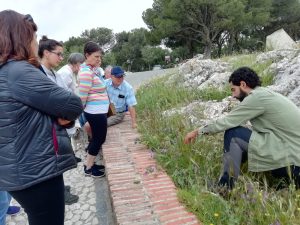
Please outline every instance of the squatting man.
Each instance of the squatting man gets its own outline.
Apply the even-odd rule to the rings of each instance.
[[[234,182],[239,176],[243,153],[248,156],[248,167],[249,171],[256,172],[271,171],[273,176],[290,181],[290,175],[299,189],[300,185],[300,180],[299,176],[300,168],[300,110],[294,103],[284,96],[269,89],[261,86],[260,80],[257,74],[251,69],[247,67],[242,67],[233,72],[229,79],[232,95],[240,101],[240,104],[232,110],[229,114],[214,121],[210,121],[206,125],[187,134],[184,140],[185,144],[191,143],[200,135],[220,132],[225,131],[224,138],[223,171],[218,185],[232,188]],[[252,130],[242,126],[249,120],[252,125]]]

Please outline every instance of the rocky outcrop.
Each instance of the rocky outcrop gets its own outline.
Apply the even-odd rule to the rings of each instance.
[[[273,63],[265,70],[273,73],[274,75],[273,85],[267,87],[286,96],[294,102],[300,108],[300,51],[295,49],[289,49],[287,50],[280,50],[267,52],[257,55],[255,63],[263,63],[270,60]],[[179,67],[180,76],[183,80],[183,84],[186,88],[199,89],[204,89],[210,87],[221,89],[223,89],[228,82],[228,79],[232,71],[230,63],[224,62],[220,60],[203,60],[201,56],[197,56],[187,62]],[[206,121],[217,118],[229,112],[233,105],[238,103],[228,96],[220,102],[214,101],[202,102],[204,101],[197,101],[179,109],[173,109],[165,112],[164,115],[171,115],[175,113],[179,113],[185,115],[194,124],[199,126],[205,124]],[[199,116],[199,111],[201,111],[201,116]]]
[[[292,49],[296,47],[296,42],[283,30],[285,29],[279,29],[266,37],[266,50],[270,51],[271,50],[290,49]]]
[[[300,80],[300,56],[299,51],[294,51],[289,55],[281,60],[272,64],[269,69],[272,70],[275,75],[274,78],[274,84],[270,86],[269,87],[269,88],[286,96],[290,99],[299,107],[300,107],[300,86],[299,88]]]
[[[231,111],[232,108],[238,104],[237,100],[231,97],[228,97],[219,102],[217,101],[195,101],[191,103],[186,106],[179,108],[175,108],[164,112],[163,115],[166,116],[171,116],[175,114],[180,114],[185,115],[186,118],[193,124],[197,126],[201,126],[205,124],[208,120],[214,119],[226,114]]]
[[[220,60],[211,60],[209,59],[203,60],[201,56],[197,56],[199,57],[195,57],[179,67],[179,72],[183,78],[184,82],[184,86],[188,87],[193,88],[203,89],[209,87],[218,88],[222,88],[226,84],[230,74],[229,69],[229,64]]]

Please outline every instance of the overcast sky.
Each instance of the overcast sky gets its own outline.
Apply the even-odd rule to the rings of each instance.
[[[38,36],[45,35],[59,41],[65,41],[72,36],[78,37],[84,30],[99,27],[105,27],[113,30],[114,33],[118,33],[124,31],[129,31],[135,28],[146,27],[146,26],[142,19],[142,12],[152,7],[153,0],[1,0],[0,5],[0,11],[7,9],[11,9],[23,14],[31,14],[38,27]]]

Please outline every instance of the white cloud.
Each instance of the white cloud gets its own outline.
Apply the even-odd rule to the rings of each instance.
[[[104,27],[112,29],[115,34],[122,31],[129,31],[136,28],[146,27],[142,19],[142,12],[152,7],[153,0],[71,0],[6,0],[2,0],[0,6],[0,11],[7,9],[11,9],[23,14],[31,14],[38,26],[38,36],[45,35],[51,38],[61,41],[65,41],[72,36],[79,36],[84,30],[99,27]]]

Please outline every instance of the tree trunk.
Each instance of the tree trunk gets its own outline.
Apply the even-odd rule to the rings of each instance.
[[[210,59],[211,58],[212,44],[211,42],[210,42],[206,44],[204,51],[204,59]]]
[[[218,44],[218,58],[220,58],[222,53],[222,43],[218,43],[217,46]]]
[[[188,58],[192,58],[193,56],[193,47],[192,42],[189,38],[186,42],[186,46],[188,50]]]
[[[228,43],[228,50],[227,54],[230,55],[233,53],[234,40],[233,36],[233,32],[230,32],[230,37]]]

